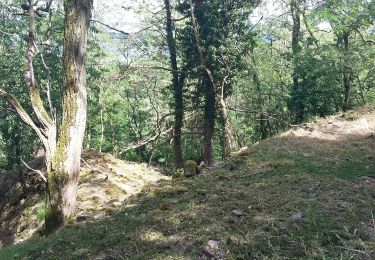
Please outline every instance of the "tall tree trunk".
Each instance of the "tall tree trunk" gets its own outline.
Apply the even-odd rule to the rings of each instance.
[[[112,119],[110,120],[111,134],[111,141],[112,155],[116,156],[116,130]]]
[[[213,139],[215,120],[216,103],[215,96],[215,89],[209,81],[205,83],[206,88],[205,93],[205,99],[204,122],[204,131],[203,142],[204,146],[203,155],[203,160],[206,165],[212,165],[213,161]]]
[[[343,75],[344,94],[343,107],[343,111],[346,112],[349,108],[349,102],[351,83],[351,79],[349,61],[349,37],[350,33],[348,32],[344,32],[342,36],[344,56]]]
[[[304,118],[304,105],[301,99],[301,94],[299,88],[299,83],[298,66],[297,61],[298,57],[297,56],[300,51],[299,42],[300,44],[301,26],[301,12],[299,8],[298,4],[296,0],[292,0],[290,4],[291,11],[293,23],[292,30],[292,41],[293,63],[294,67],[292,76],[293,84],[294,100],[293,104],[296,116],[295,121],[299,123],[303,122]]]
[[[87,37],[89,24],[93,2],[92,0],[70,0],[65,2],[65,28],[64,32],[63,91],[63,116],[56,151],[53,156],[52,161],[52,166],[48,174],[48,191],[45,224],[46,231],[49,232],[64,224],[66,220],[75,210],[77,191],[80,169],[80,160],[86,120],[87,104],[85,59],[87,43]]]
[[[260,135],[262,140],[263,140],[267,139],[268,135],[267,128],[267,124],[268,120],[267,117],[267,113],[263,111],[261,111],[259,119],[260,123],[259,122],[260,130]]]
[[[261,139],[263,140],[267,138],[267,130],[266,128],[267,114],[264,110],[263,112],[264,106],[264,101],[262,95],[262,86],[261,81],[259,77],[259,73],[257,67],[257,65],[254,53],[254,45],[252,45],[250,49],[251,57],[251,69],[253,76],[253,81],[255,85],[258,94],[257,101],[257,109],[259,112],[259,116],[257,116],[257,118],[259,122],[259,130]]]
[[[178,70],[176,48],[176,43],[173,34],[173,27],[171,13],[170,0],[164,0],[166,12],[166,20],[167,42],[168,46],[170,55],[170,61],[172,72],[172,82],[174,90],[174,108],[175,112],[174,133],[174,139],[173,137],[174,145],[174,149],[176,164],[176,168],[183,168],[183,159],[182,150],[181,137],[183,122],[183,115],[184,111],[183,102],[183,79],[182,75],[179,79]]]
[[[100,124],[101,128],[99,129],[101,129],[99,142],[99,151],[101,154],[102,150],[104,141],[104,126],[103,113],[103,109],[101,105],[100,112]]]
[[[195,17],[194,8],[192,0],[189,0],[190,5],[190,9],[193,31],[195,37],[197,49],[200,61],[203,68],[204,79],[203,83],[205,86],[205,100],[204,123],[204,129],[203,142],[204,146],[203,155],[203,160],[206,165],[212,165],[213,161],[213,146],[212,142],[214,131],[216,108],[216,99],[215,97],[216,89],[213,77],[212,72],[208,66],[203,50],[203,47],[201,42],[200,35],[198,28],[199,26]]]

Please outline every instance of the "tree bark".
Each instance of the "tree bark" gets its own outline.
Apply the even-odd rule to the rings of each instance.
[[[206,60],[203,50],[203,47],[201,42],[200,35],[198,29],[198,24],[195,16],[193,3],[192,0],[189,0],[193,31],[195,37],[197,50],[201,64],[203,68],[203,72],[205,77],[204,81],[205,89],[205,103],[204,120],[203,149],[203,160],[207,166],[212,165],[213,161],[213,146],[212,142],[214,131],[216,108],[216,99],[215,97],[216,89],[213,77],[212,72],[208,66]]]
[[[77,191],[80,169],[80,160],[86,121],[87,103],[85,61],[87,42],[87,37],[89,24],[93,2],[92,0],[70,0],[65,3],[64,57],[63,66],[64,71],[63,76],[63,116],[56,151],[52,159],[52,167],[48,173],[48,190],[46,214],[45,225],[47,233],[55,229],[64,224],[67,219],[75,210]]]
[[[179,71],[177,63],[176,43],[173,34],[173,27],[171,13],[170,0],[164,0],[166,12],[166,20],[167,42],[168,46],[170,55],[170,61],[172,72],[172,82],[174,90],[174,107],[175,111],[174,134],[174,138],[173,138],[175,158],[176,168],[183,168],[183,157],[182,150],[181,137],[183,122],[183,115],[184,111],[183,102],[183,76],[179,77],[178,72]]]
[[[349,62],[348,57],[349,59],[349,37],[350,33],[348,32],[344,32],[342,36],[344,56],[343,75],[344,94],[343,107],[343,111],[346,112],[349,108],[349,102],[351,83],[351,79]]]
[[[223,137],[222,154],[222,159],[225,159],[230,157],[232,150],[232,131],[231,126],[228,119],[228,115],[226,103],[226,98],[224,94],[225,78],[224,81],[221,87],[220,104],[221,109],[220,109],[222,124],[223,130],[222,139]]]

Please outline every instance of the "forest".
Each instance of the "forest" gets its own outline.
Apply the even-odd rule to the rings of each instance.
[[[0,259],[320,259],[375,259],[375,2],[371,0],[15,0],[0,0]]]

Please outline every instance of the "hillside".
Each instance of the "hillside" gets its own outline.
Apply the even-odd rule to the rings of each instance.
[[[307,258],[375,259],[375,108],[364,107],[351,112],[330,117],[296,127],[284,133],[237,152],[231,159],[205,171],[196,178],[169,179],[148,168],[146,173],[140,172],[140,166],[135,164],[127,168],[114,158],[109,159],[119,164],[105,164],[105,155],[102,161],[96,161],[92,154],[85,157],[88,165],[81,179],[80,194],[79,218],[47,238],[36,235],[21,244],[4,248],[0,252],[0,259],[204,259]],[[100,173],[92,176],[100,166]],[[133,184],[133,179],[144,179]],[[155,177],[147,177],[152,171]]]

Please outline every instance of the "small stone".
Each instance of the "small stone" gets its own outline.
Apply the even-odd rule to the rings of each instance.
[[[244,215],[242,211],[240,210],[234,210],[231,212],[234,216],[239,217],[240,217]]]
[[[217,250],[219,249],[219,241],[213,240],[209,240],[207,244],[210,248],[210,249]]]
[[[300,220],[302,217],[302,213],[300,212],[295,212],[294,214],[293,212],[292,219],[295,220]]]
[[[123,206],[124,205],[120,202],[116,202],[116,201],[111,204],[116,208]]]

